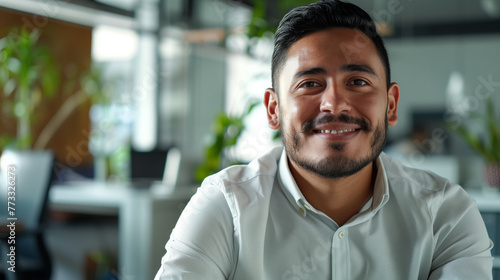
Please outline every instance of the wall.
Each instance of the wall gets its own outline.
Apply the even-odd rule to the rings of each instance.
[[[401,90],[401,94],[399,106],[399,124],[390,131],[395,136],[405,135],[411,127],[411,109],[445,108],[446,104],[446,90],[452,71],[457,70],[463,75],[465,85],[464,92],[466,96],[474,97],[476,88],[482,84],[482,78],[488,80],[490,75],[493,82],[500,82],[500,35],[452,37],[386,40],[386,44],[391,62],[392,80],[399,83]],[[492,96],[495,96],[496,104],[500,104],[500,86],[493,86]],[[488,92],[485,86],[480,92],[485,96]]]
[[[177,145],[181,149],[182,155],[181,173],[179,178],[180,184],[192,183],[194,179],[194,171],[201,162],[204,156],[204,146],[208,142],[212,131],[212,122],[218,114],[224,111],[224,103],[226,68],[226,50],[213,46],[206,46],[183,43],[178,41],[164,46],[168,50],[162,52],[162,76],[159,97],[159,146]]]
[[[484,113],[484,107],[480,102],[488,96],[492,97],[497,109],[496,113],[500,119],[500,35],[488,35],[474,36],[470,35],[461,37],[450,37],[386,40],[386,44],[391,62],[392,74],[392,80],[400,84],[401,94],[399,105],[399,117],[398,124],[394,127],[389,128],[389,136],[392,141],[397,141],[402,138],[407,137],[412,127],[412,119],[411,114],[413,110],[438,110],[446,108],[447,101],[446,92],[452,71],[458,71],[463,76],[464,86],[463,94],[471,107],[471,112]],[[444,116],[438,120],[445,133],[440,137],[447,138],[448,149],[459,163],[459,182],[465,187],[479,187],[483,184],[481,176],[483,161],[465,142],[460,136],[445,128],[447,124],[466,124],[480,135],[485,130],[470,119],[448,119]],[[432,144],[437,144],[440,140],[429,137],[421,148],[423,154],[425,149],[432,149]]]
[[[58,62],[61,73],[61,84],[69,83],[69,76],[77,77],[89,69],[91,60],[91,46],[92,28],[56,20],[41,16],[24,13],[3,8],[0,8],[0,37],[5,37],[9,32],[11,27],[18,26],[25,26],[29,28],[38,27],[41,32],[40,43],[49,47]],[[54,151],[58,162],[73,168],[86,165],[91,163],[91,158],[87,147],[90,128],[88,111],[90,104],[88,103],[78,107],[74,111],[57,130],[45,147]],[[61,90],[52,98],[42,100],[40,106],[36,109],[33,139],[36,141],[37,136],[68,97],[75,93],[79,88],[79,80],[76,80],[76,85],[68,92]],[[9,134],[14,136],[16,129],[15,119],[5,114],[0,114],[0,135]],[[0,88],[0,104],[7,100]]]

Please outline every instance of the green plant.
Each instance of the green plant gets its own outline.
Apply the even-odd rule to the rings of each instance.
[[[65,86],[71,94],[64,102],[46,125],[39,135],[33,146],[36,149],[43,149],[47,144],[49,140],[53,137],[57,130],[74,111],[77,108],[81,105],[90,100],[91,104],[108,105],[112,104],[112,99],[111,95],[113,91],[112,91],[111,87],[115,84],[111,81],[104,79],[102,68],[92,66],[89,70],[85,72],[80,76],[70,77],[69,81]],[[75,91],[73,86],[79,82],[80,87],[81,88]]]
[[[196,180],[200,182],[206,177],[217,172],[227,166],[242,163],[234,159],[225,157],[225,151],[236,144],[242,131],[245,129],[243,121],[246,117],[259,102],[256,102],[251,104],[247,112],[240,116],[230,116],[224,113],[218,114],[213,122],[213,129],[212,141],[205,148],[204,160],[195,173]],[[282,0],[276,1],[252,0],[252,14],[251,19],[247,27],[247,35],[249,39],[265,37],[274,34],[278,26],[279,21],[288,11],[295,7],[306,5],[314,2],[317,0]],[[273,134],[273,139],[279,139],[279,132]],[[247,45],[247,53],[250,54],[251,44]]]
[[[482,115],[477,113],[470,113],[469,115],[472,119],[479,120],[479,124],[483,126],[486,132],[486,137],[481,138],[481,137],[464,125],[455,127],[453,128],[458,134],[462,136],[467,143],[489,163],[500,163],[500,127],[499,123],[496,119],[494,103],[491,97],[486,102],[486,115]]]
[[[224,113],[221,113],[217,115],[213,122],[212,129],[213,133],[211,142],[205,147],[204,160],[200,166],[196,169],[195,176],[197,181],[200,182],[206,177],[217,172],[227,166],[241,163],[239,161],[225,157],[224,154],[227,148],[236,145],[238,139],[245,127],[244,124],[244,120],[258,103],[252,103],[244,114],[240,116],[230,116]]]
[[[81,79],[81,85],[83,92],[85,92],[90,99],[92,104],[107,105],[111,105],[113,102],[113,88],[115,84],[115,79],[106,79],[104,75],[104,69],[101,67],[93,66],[90,70],[83,75]]]
[[[32,128],[35,110],[41,103],[44,97],[53,97],[59,87],[60,79],[60,74],[55,60],[48,48],[37,43],[41,34],[38,29],[31,30],[12,28],[8,35],[0,40],[0,85],[3,89],[5,100],[2,105],[2,110],[12,114],[17,120],[17,125],[16,146],[20,149],[24,149],[31,148],[33,140],[32,137]],[[7,143],[8,136],[3,136],[3,144]]]
[[[252,0],[252,4],[253,6],[251,20],[248,26],[247,34],[249,38],[258,37],[263,37],[267,33],[275,33],[279,23],[279,21],[287,12],[296,7],[306,5],[315,2],[315,0],[284,0],[274,1],[256,0]]]
[[[246,48],[247,54],[252,55],[252,49],[255,45],[256,41],[261,38],[271,38],[276,31],[280,21],[287,12],[296,7],[306,5],[316,1],[314,0],[282,0],[276,1],[256,0],[252,0],[252,13],[250,21],[247,26],[246,36],[250,39],[249,43]]]

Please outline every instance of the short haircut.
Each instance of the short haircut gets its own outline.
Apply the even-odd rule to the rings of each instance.
[[[375,45],[379,56],[383,64],[386,76],[386,84],[388,89],[391,82],[390,75],[390,66],[387,51],[379,34],[377,33],[375,24],[371,17],[363,10],[356,5],[336,0],[322,0],[305,6],[297,7],[284,16],[279,25],[275,36],[274,49],[272,59],[272,85],[275,90],[278,90],[279,75],[286,60],[287,53],[291,45],[303,37],[311,33],[335,27],[342,27],[355,29],[360,31],[369,37]]]

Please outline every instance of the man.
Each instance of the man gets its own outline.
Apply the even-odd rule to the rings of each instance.
[[[341,279],[492,279],[491,243],[480,215],[474,203],[462,188],[434,174],[406,167],[382,153],[388,126],[396,125],[399,87],[390,81],[390,68],[385,47],[369,15],[354,5],[332,0],[319,2],[293,10],[284,17],[276,33],[272,65],[273,87],[266,90],[264,99],[270,128],[280,130],[285,149],[278,148],[244,166],[234,166],[207,178],[182,214],[166,246],[167,251],[156,279],[247,279],[257,280]]]

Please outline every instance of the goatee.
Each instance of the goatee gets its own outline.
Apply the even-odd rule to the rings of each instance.
[[[334,179],[351,176],[361,170],[376,159],[382,151],[385,145],[388,124],[386,115],[384,122],[379,124],[375,129],[366,120],[345,115],[333,116],[335,115],[325,115],[323,117],[305,122],[300,133],[296,131],[291,135],[283,135],[283,125],[280,125],[280,130],[281,138],[284,144],[286,152],[290,160],[294,162],[306,170],[325,178]],[[338,123],[355,124],[360,128],[359,132],[363,132],[368,133],[373,131],[371,139],[371,152],[368,156],[359,159],[355,159],[342,155],[331,155],[317,160],[307,159],[303,156],[301,156],[299,151],[304,144],[304,135],[308,135],[312,133],[312,128],[317,125],[330,123],[334,121]],[[347,143],[329,143],[328,148],[336,152],[341,152],[346,148]]]

